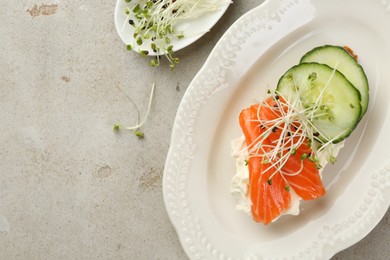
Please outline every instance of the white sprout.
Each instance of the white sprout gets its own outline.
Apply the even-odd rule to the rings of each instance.
[[[139,123],[139,112],[137,109],[137,121],[136,125],[129,127],[125,127],[125,129],[130,130],[137,130],[142,127],[145,123],[149,115],[152,102],[154,94],[155,84],[156,83],[153,83],[150,95],[149,100],[147,111],[143,120]]]
[[[153,99],[155,87],[155,83],[153,83],[149,98],[148,107],[145,115],[142,121],[140,123],[140,113],[138,108],[135,102],[125,93],[118,87],[117,88],[128,98],[135,108],[136,112],[136,124],[133,126],[122,126],[119,124],[115,124],[113,130],[116,131],[120,128],[133,131],[134,134],[139,137],[143,137],[143,133],[139,131],[139,127],[140,128],[145,124],[150,113],[150,111]]]
[[[284,166],[290,157],[295,154],[297,149],[304,144],[310,145],[311,153],[306,156],[313,162],[317,164],[318,160],[315,155],[321,151],[326,150],[330,159],[333,158],[331,144],[346,132],[343,132],[331,139],[327,138],[313,123],[313,119],[329,114],[320,111],[324,91],[330,83],[336,70],[338,63],[337,62],[328,80],[313,104],[305,107],[300,98],[292,99],[284,96],[276,90],[272,98],[274,102],[260,101],[257,112],[257,118],[251,121],[258,122],[263,131],[261,135],[248,145],[248,158],[252,158],[256,157],[263,158],[263,163],[270,164],[263,172],[264,173],[270,170],[274,170],[269,179],[271,179],[275,174],[279,173],[283,176],[295,176],[302,172],[304,165],[302,157],[300,168],[294,172],[285,171]],[[260,109],[265,107],[275,115],[275,119],[264,119],[260,117]],[[280,131],[279,138],[273,141],[266,140],[273,131]],[[293,100],[290,104],[289,100]],[[323,137],[320,140],[319,136]],[[317,167],[322,167],[318,164]]]

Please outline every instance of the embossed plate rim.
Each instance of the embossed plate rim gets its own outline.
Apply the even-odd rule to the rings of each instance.
[[[272,31],[273,22],[277,23],[276,11],[282,13],[301,4],[304,5],[319,4],[315,1],[305,0],[288,0],[274,1],[270,0],[250,11],[233,24],[220,40],[211,53],[205,64],[192,81],[185,94],[179,107],[174,124],[171,144],[166,161],[163,182],[163,192],[165,205],[169,216],[179,236],[180,241],[187,255],[192,259],[305,259],[325,259],[362,239],[380,220],[384,215],[389,207],[390,199],[388,195],[389,185],[390,160],[385,161],[382,167],[373,171],[368,177],[369,184],[363,191],[365,195],[364,199],[356,210],[335,224],[324,226],[316,238],[298,252],[286,257],[264,255],[260,252],[244,252],[242,257],[231,256],[216,246],[202,226],[202,221],[188,204],[188,187],[187,182],[190,177],[191,169],[191,160],[197,155],[196,126],[203,108],[214,95],[220,94],[222,89],[231,88],[232,81],[236,84],[238,80],[230,73],[231,61],[238,62],[235,51],[226,51],[226,49],[239,47],[245,44],[246,38],[250,38],[252,33],[258,33],[254,22],[259,24],[266,23],[270,27],[261,29]],[[249,52],[248,62],[240,63],[237,74],[242,77],[258,58],[251,57]],[[389,9],[390,3],[383,1],[374,0],[365,2],[379,7],[384,5]],[[265,51],[270,47],[265,42],[257,51]],[[242,31],[243,26],[247,26],[252,25],[252,31]],[[331,0],[326,3],[336,5],[337,0]],[[242,33],[240,40],[235,34]],[[364,0],[359,0],[362,4]],[[386,125],[390,124],[387,120]],[[207,81],[207,85],[203,84]]]

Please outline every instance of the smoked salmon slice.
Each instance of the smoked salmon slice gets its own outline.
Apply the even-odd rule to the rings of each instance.
[[[318,198],[325,195],[326,191],[324,187],[318,170],[315,163],[307,159],[303,160],[301,159],[304,153],[310,149],[306,144],[302,144],[295,154],[290,156],[290,157],[285,164],[284,168],[284,172],[297,172],[301,167],[301,162],[303,165],[302,169],[298,174],[290,176],[286,174],[283,175],[291,187],[296,193],[300,197],[304,200],[310,200]]]
[[[284,101],[274,97],[270,97],[261,104],[256,104],[241,111],[239,118],[240,125],[244,134],[249,153],[248,163],[249,173],[249,196],[252,202],[251,209],[253,219],[257,222],[268,224],[278,217],[290,207],[291,199],[290,188],[294,190],[303,200],[311,200],[325,195],[325,189],[322,183],[316,163],[306,158],[311,154],[311,150],[306,140],[301,144],[292,155],[289,155],[280,168],[271,160],[271,162],[266,154],[271,152],[276,143],[283,141],[288,143],[288,138],[282,135],[282,129],[284,124],[275,125],[273,124],[285,114],[284,107],[280,106]],[[283,151],[278,155],[280,159],[283,155]]]
[[[270,223],[274,219],[281,215],[284,211],[288,209],[291,201],[291,194],[284,188],[287,184],[280,174],[275,175],[272,179],[272,183],[270,186],[268,182],[270,176],[274,173],[273,169],[265,172],[263,171],[271,165],[269,163],[264,165],[262,156],[255,156],[248,159],[249,175],[249,194],[252,204],[251,209],[253,217],[256,222],[262,222],[266,224]],[[249,108],[242,111],[240,115],[240,124],[245,136],[247,145],[249,150],[253,148],[253,144],[258,141],[260,136],[264,132],[261,126],[257,121],[257,116],[259,105],[254,105]],[[271,141],[269,140],[264,140],[264,146]]]

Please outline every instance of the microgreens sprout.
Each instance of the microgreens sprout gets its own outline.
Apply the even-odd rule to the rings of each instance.
[[[120,127],[120,126],[117,122],[115,125],[114,123],[113,130],[114,132],[119,131]]]
[[[308,160],[315,164],[316,169],[322,168],[316,155],[319,152],[326,152],[329,163],[334,163],[336,159],[332,150],[332,142],[340,137],[337,136],[332,139],[327,139],[313,123],[314,118],[325,116],[329,116],[330,111],[321,106],[324,90],[329,84],[336,70],[335,68],[324,88],[321,91],[313,104],[308,105],[303,103],[300,98],[296,98],[286,97],[277,91],[268,90],[267,93],[273,97],[272,101],[261,101],[258,107],[257,116],[253,121],[258,122],[262,132],[248,147],[249,158],[259,157],[262,158],[262,164],[270,164],[263,172],[263,174],[269,170],[273,171],[268,180],[270,185],[272,177],[279,172],[282,176],[293,176],[297,175],[303,170],[304,164],[304,160]],[[301,154],[300,161],[300,168],[294,172],[287,171],[284,167],[289,158],[297,153],[297,149],[304,144],[311,148],[311,152]],[[265,107],[270,111],[276,115],[271,119],[262,119],[260,116],[260,108]],[[271,134],[278,132],[279,139],[273,140],[267,139]],[[317,75],[313,73],[309,75],[310,79],[314,80]]]
[[[113,127],[113,131],[116,132],[120,130],[122,127],[122,129],[131,130],[135,136],[137,136],[139,138],[144,138],[144,133],[139,130],[146,122],[147,119],[150,113],[151,106],[154,94],[155,86],[153,83],[150,95],[149,100],[147,111],[143,120],[140,122],[140,115],[138,108],[135,103],[131,98],[126,95],[130,100],[132,102],[136,109],[137,115],[137,120],[135,125],[133,126],[124,126],[120,124],[116,123]]]
[[[330,156],[329,161],[330,163],[334,164],[336,162],[336,158],[334,156]]]
[[[155,66],[160,66],[160,55],[164,55],[170,64],[172,71],[179,62],[179,58],[174,57],[174,47],[172,43],[174,39],[182,39],[186,36],[183,31],[177,31],[176,25],[179,21],[194,19],[208,13],[220,9],[222,4],[230,3],[231,0],[144,0],[123,0],[128,4],[124,11],[127,16],[121,30],[124,31],[127,25],[132,27],[134,31],[133,36],[134,39],[132,43],[127,44],[127,50],[132,50],[136,48],[142,56],[148,55],[144,46],[149,46],[157,58],[152,60],[148,65]]]

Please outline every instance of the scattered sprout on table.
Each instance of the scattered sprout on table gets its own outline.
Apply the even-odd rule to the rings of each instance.
[[[130,100],[134,105],[136,107],[137,117],[137,121],[135,125],[133,126],[125,126],[118,123],[114,124],[113,129],[114,133],[120,130],[121,129],[130,130],[136,136],[141,139],[144,138],[144,134],[140,129],[146,122],[147,119],[150,113],[150,111],[153,99],[155,87],[155,83],[154,83],[151,90],[147,111],[142,121],[140,123],[140,115],[139,110],[134,101],[131,98]]]

